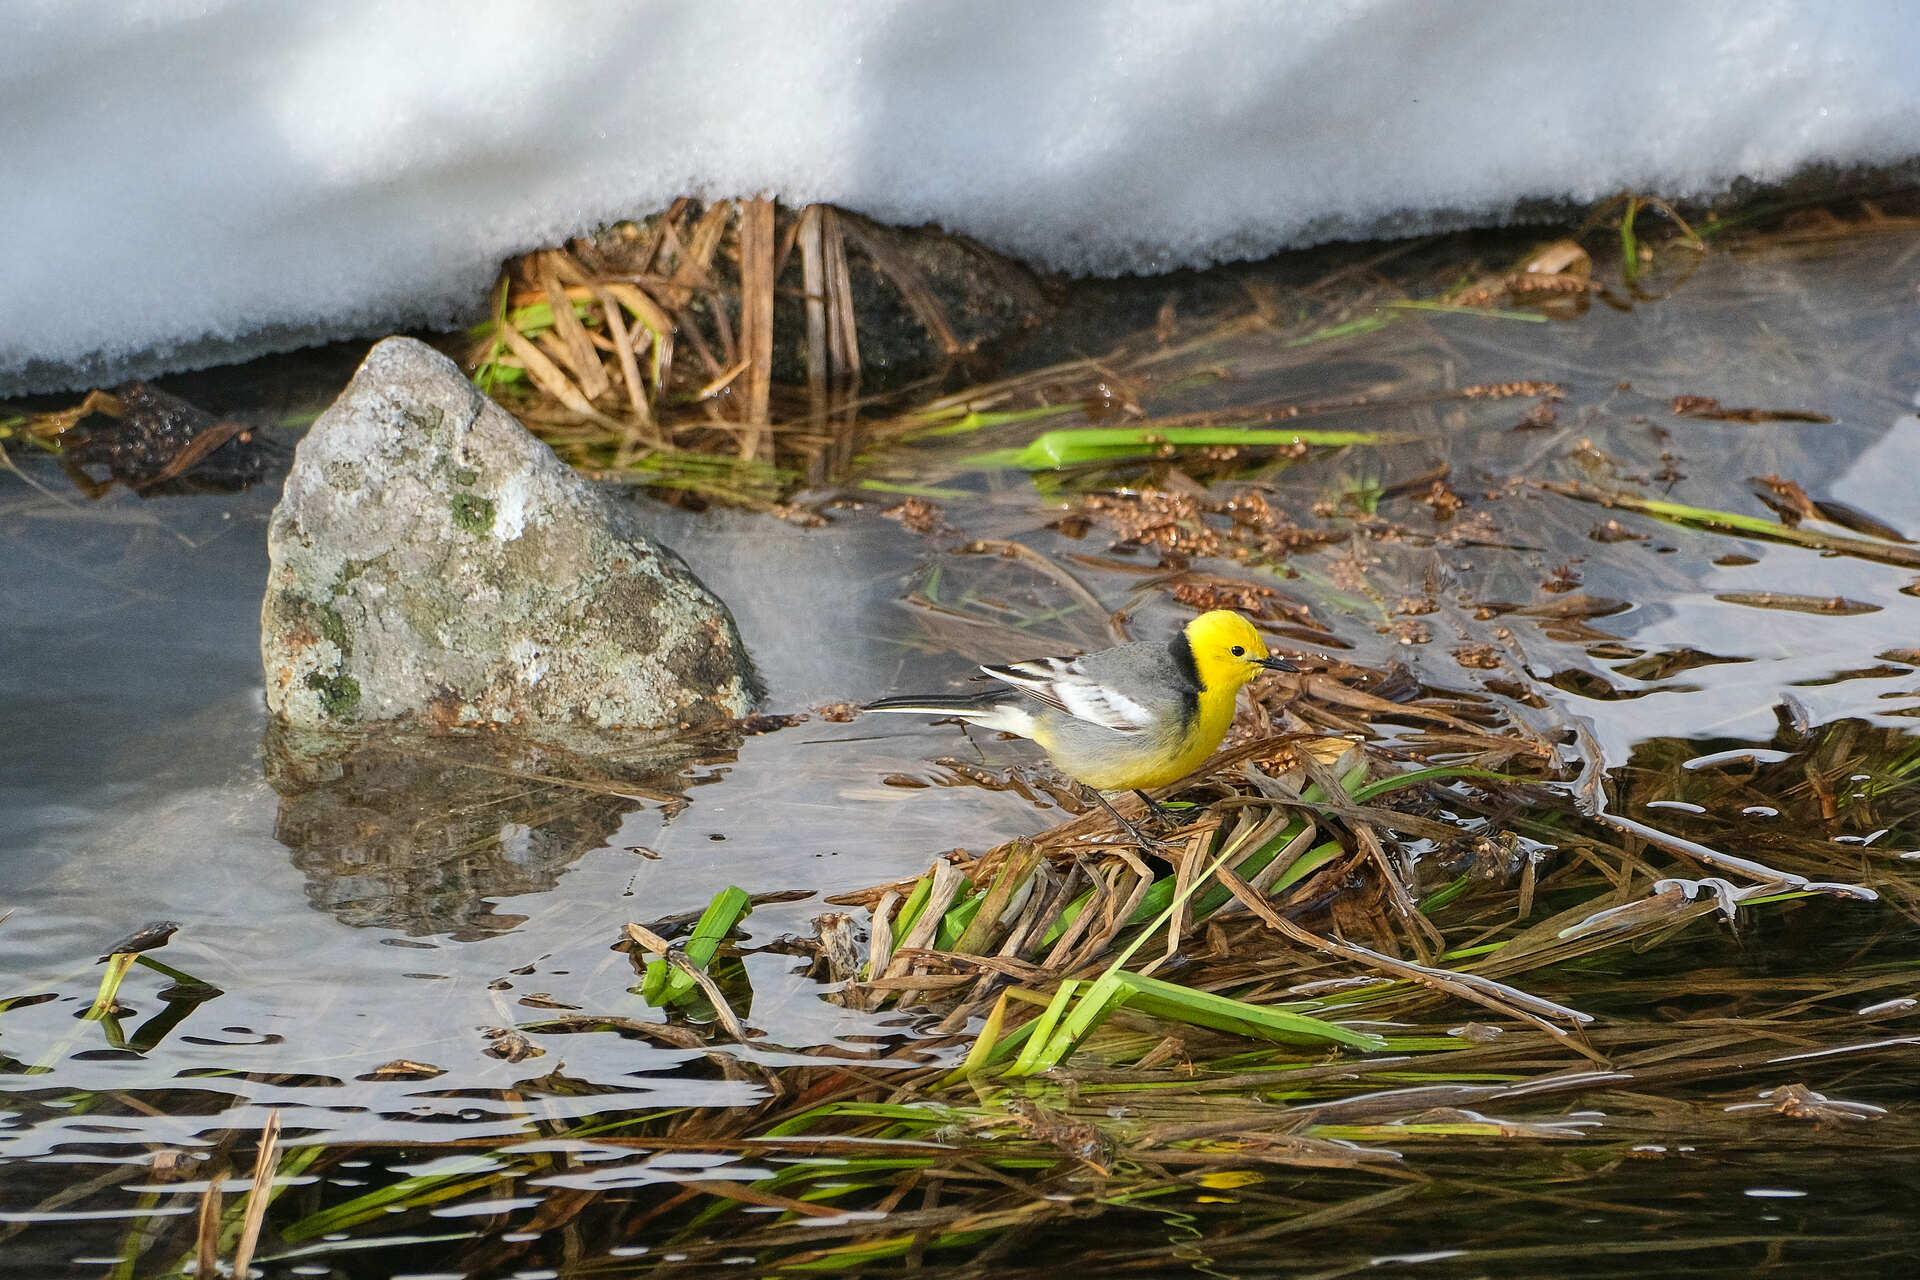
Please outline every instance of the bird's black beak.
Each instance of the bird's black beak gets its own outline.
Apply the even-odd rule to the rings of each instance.
[[[1291,672],[1297,672],[1302,669],[1286,659],[1274,656],[1270,656],[1266,658],[1256,660],[1257,665],[1268,670]]]

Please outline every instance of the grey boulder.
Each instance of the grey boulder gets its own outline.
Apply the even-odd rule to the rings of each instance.
[[[348,729],[373,723],[409,722],[426,728],[509,727],[533,736],[590,730],[674,728],[745,715],[760,689],[731,615],[673,552],[641,534],[621,506],[587,483],[467,380],[450,360],[419,341],[392,337],[374,347],[347,388],[303,438],[269,529],[270,576],[261,616],[267,707],[293,728]]]

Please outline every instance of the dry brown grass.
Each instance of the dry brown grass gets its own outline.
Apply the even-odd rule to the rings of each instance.
[[[829,206],[810,206],[790,214],[759,198],[703,205],[683,199],[653,218],[517,258],[504,269],[490,321],[473,329],[464,362],[478,384],[505,404],[570,462],[588,472],[629,473],[627,478],[750,506],[767,506],[798,484],[818,485],[845,474],[857,445],[863,362],[852,262],[858,259],[891,289],[936,358],[957,358],[972,350],[900,234]],[[793,332],[782,331],[780,314],[792,317]],[[797,255],[798,296],[791,293]]]

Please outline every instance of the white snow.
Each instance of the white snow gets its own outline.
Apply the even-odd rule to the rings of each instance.
[[[1778,180],[1812,162],[1892,163],[1920,152],[1920,8],[1894,0],[1619,0],[1585,5],[1416,0],[770,0],[529,4],[522,0],[13,0],[0,55],[0,384],[74,385],[143,364],[182,363],[471,315],[503,257],[686,193],[832,201],[893,221],[934,220],[1055,268],[1102,273],[1204,263],[1342,235],[1497,220],[1523,197],[1594,198],[1628,187],[1674,196],[1718,192],[1739,176]]]

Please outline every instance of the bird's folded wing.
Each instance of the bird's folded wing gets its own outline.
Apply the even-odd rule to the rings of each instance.
[[[1079,659],[1046,658],[998,666],[981,666],[982,671],[1021,690],[1049,706],[1088,723],[1121,732],[1137,732],[1153,726],[1155,717],[1151,709],[1108,684],[1088,675]]]

